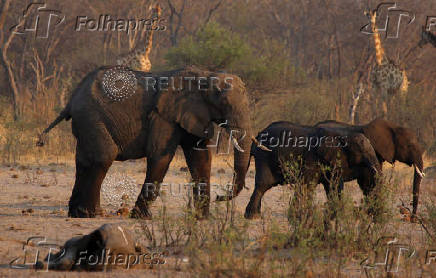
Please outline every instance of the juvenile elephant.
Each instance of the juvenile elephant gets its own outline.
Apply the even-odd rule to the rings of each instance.
[[[321,165],[330,166],[330,170],[337,166],[342,181],[347,181],[357,178],[368,190],[363,193],[368,194],[375,184],[375,176],[382,168],[369,141],[360,133],[351,133],[345,136],[337,132],[321,128],[297,125],[289,122],[275,122],[260,132],[252,144],[251,153],[255,158],[255,188],[245,212],[245,218],[252,218],[260,215],[261,207],[261,200],[265,192],[274,186],[288,183],[283,172],[284,162],[296,159],[301,162],[301,177],[305,183],[323,184],[328,197],[331,188],[330,179],[332,173]]]
[[[131,212],[132,217],[147,219],[151,219],[150,204],[159,194],[159,184],[162,182],[178,145],[182,147],[188,167],[194,182],[204,187],[194,186],[194,204],[198,211],[199,217],[207,217],[209,212],[210,190],[211,152],[205,147],[214,135],[214,123],[226,127],[231,136],[234,147],[234,170],[236,174],[233,192],[237,193],[244,187],[250,156],[251,132],[248,96],[244,84],[239,77],[230,74],[210,72],[191,67],[167,72],[153,73],[140,72],[118,67],[101,67],[90,73],[83,79],[73,93],[71,99],[59,116],[41,135],[38,145],[43,145],[45,134],[60,122],[72,118],[72,131],[77,140],[76,155],[76,177],[74,187],[69,202],[69,217],[94,217],[101,212],[100,201],[100,187],[107,172],[114,160],[122,161],[147,157],[146,179],[135,205]]]
[[[424,175],[423,171],[424,167],[422,158],[423,150],[418,142],[417,138],[413,131],[407,128],[399,126],[382,118],[378,118],[365,125],[351,125],[330,120],[316,124],[316,127],[331,128],[339,132],[358,132],[365,135],[371,143],[377,155],[378,159],[381,164],[386,161],[392,164],[396,161],[400,161],[410,166],[414,165],[413,198],[413,215],[416,215],[418,206],[420,186],[421,181]]]
[[[105,224],[100,227],[89,234],[81,236],[74,237],[65,242],[60,251],[56,253],[50,253],[43,262],[38,261],[35,267],[40,269],[65,271],[70,270],[89,270],[93,271],[102,270],[108,270],[114,268],[131,268],[137,266],[141,261],[130,259],[139,257],[138,251],[140,247],[136,241],[133,232],[129,229],[117,224]]]

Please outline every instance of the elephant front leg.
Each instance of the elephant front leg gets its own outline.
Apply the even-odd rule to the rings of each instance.
[[[266,191],[279,184],[283,184],[284,181],[282,176],[278,174],[280,170],[276,168],[271,169],[269,164],[266,160],[255,157],[255,188],[253,192],[248,205],[247,205],[244,217],[248,219],[259,218],[261,214],[261,202],[262,198]]]
[[[187,164],[191,174],[193,183],[194,183],[193,189],[193,193],[194,205],[196,212],[196,217],[199,219],[204,219],[208,218],[209,214],[210,202],[210,184],[211,162],[211,155],[210,150],[206,148],[203,150],[195,150],[193,143],[186,143],[182,145],[182,146]],[[199,140],[195,140],[191,142],[196,142]]]
[[[341,200],[342,193],[344,186],[344,182],[342,178],[341,178],[337,181],[330,181],[332,180],[324,181],[322,182],[326,194],[327,200],[328,209],[325,211],[326,215],[326,218],[324,224],[326,228],[326,229],[330,228],[330,224],[329,221],[334,219],[337,215],[337,211],[338,201]]]
[[[152,202],[156,200],[156,199],[159,194],[160,186],[169,167],[169,165],[175,153],[171,153],[166,155],[147,159],[147,170],[145,182],[138,197],[134,207],[131,212],[131,218],[152,219],[152,214],[150,210],[150,206]]]
[[[369,196],[375,187],[376,185],[376,176],[372,173],[370,169],[363,169],[365,170],[361,170],[360,175],[357,179],[359,186],[366,197]]]
[[[83,218],[94,217],[102,214],[102,210],[100,206],[100,191],[101,185],[112,162],[113,161],[99,162],[84,162],[76,159],[76,178],[72,194],[69,201],[69,206],[68,217],[78,217]]]
[[[371,173],[371,170],[367,169],[361,171],[361,175],[357,179],[359,186],[361,189],[365,198],[364,197],[365,202],[365,206],[367,206],[367,211],[369,215],[374,215],[376,212],[376,208],[373,206],[379,202],[378,197],[379,199],[379,195],[373,192],[376,185],[376,176]]]
[[[329,201],[333,200],[333,197],[340,199],[341,198],[341,194],[343,190],[344,186],[344,182],[342,178],[339,180],[337,185],[335,184],[334,183],[332,187],[331,181],[324,181],[322,182],[326,195],[326,196]],[[334,194],[336,195],[331,195]]]

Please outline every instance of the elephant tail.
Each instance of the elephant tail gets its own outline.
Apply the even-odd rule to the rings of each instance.
[[[66,107],[62,110],[58,116],[42,133],[38,135],[38,140],[36,144],[39,148],[40,147],[44,146],[47,139],[47,135],[49,131],[62,121],[64,120],[68,121],[71,117],[70,112],[71,102],[69,102]]]

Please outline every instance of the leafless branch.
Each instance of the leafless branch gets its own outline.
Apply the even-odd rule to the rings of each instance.
[[[215,6],[214,6],[210,9],[209,9],[207,18],[206,19],[204,23],[205,26],[210,20],[214,12],[220,7],[223,2],[223,0],[219,0]]]
[[[174,47],[177,43],[178,36],[180,29],[182,25],[183,14],[185,9],[185,6],[187,1],[183,0],[182,5],[179,11],[177,11],[171,0],[167,0],[170,11],[169,22],[170,37],[172,45]],[[175,17],[177,17],[177,23],[175,23]]]
[[[6,16],[8,12],[11,1],[12,0],[2,0],[0,3],[0,44],[2,44],[4,39],[4,29],[3,29]]]

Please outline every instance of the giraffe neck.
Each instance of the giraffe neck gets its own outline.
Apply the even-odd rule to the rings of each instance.
[[[125,55],[119,56],[116,61],[117,65],[126,66],[134,70],[141,71],[149,72],[151,69],[151,63],[149,57],[152,47],[153,32],[157,29],[158,19],[159,19],[161,10],[158,3],[155,8],[153,8],[151,29],[147,33],[145,40],[145,46],[142,50],[137,47],[130,52]]]
[[[157,4],[155,8],[153,10],[152,22],[151,29],[145,41],[146,41],[144,52],[140,54],[139,61],[140,59],[140,70],[143,71],[150,71],[151,69],[151,63],[149,59],[149,56],[152,49],[153,39],[153,34],[155,29],[156,29],[159,17],[160,17],[161,11],[159,4]]]
[[[376,25],[376,12],[372,12],[374,13],[371,13],[371,21],[373,36],[376,52],[376,60],[378,65],[380,65],[386,61],[385,53],[382,45],[381,42],[380,36],[377,30]]]

